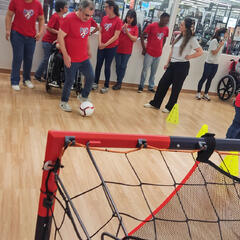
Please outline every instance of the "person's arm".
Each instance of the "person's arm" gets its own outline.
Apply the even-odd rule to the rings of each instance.
[[[99,28],[100,29],[98,25],[94,28],[94,29],[90,34],[90,36],[97,32],[98,30],[99,32]]]
[[[203,53],[203,49],[200,47],[197,48],[193,50],[196,52],[190,55],[188,55],[184,58],[187,60],[193,59],[198,57],[202,55]]]
[[[163,48],[166,42],[166,37],[164,37],[163,42]]]
[[[173,51],[173,50],[172,46],[170,52],[167,63],[164,67],[164,69],[165,71],[168,67],[170,63]]]
[[[137,40],[137,36],[131,35],[129,31],[128,32],[127,24],[124,24],[123,29],[125,29],[125,31],[127,35],[131,41],[136,42]]]
[[[67,52],[64,39],[67,34],[63,31],[60,29],[59,28],[58,38],[57,40],[59,44],[60,48],[61,51],[63,56],[64,62],[64,63],[68,69],[69,68],[71,67],[71,59]]]
[[[100,45],[99,48],[99,49],[103,49],[110,45],[110,44],[114,42],[118,39],[120,34],[120,30],[116,30],[112,38],[111,38],[105,43]]]
[[[6,36],[6,40],[9,40],[11,29],[12,21],[13,15],[14,17],[14,12],[9,10],[8,10],[6,14],[5,21]]]
[[[213,50],[210,52],[214,55],[218,54],[218,53],[224,44],[224,41],[220,41],[218,47],[214,50]]]
[[[36,41],[38,41],[40,39],[44,32],[44,15],[40,15],[38,18],[38,23],[39,21],[38,26],[39,24],[38,29],[39,29],[38,32],[35,37]]]
[[[144,41],[147,36],[147,33],[145,32],[143,32],[140,37],[141,39],[142,50],[142,54],[145,55],[146,53],[146,49],[145,42]]]
[[[55,29],[47,26],[47,30],[52,33],[54,34],[58,34],[58,30]]]

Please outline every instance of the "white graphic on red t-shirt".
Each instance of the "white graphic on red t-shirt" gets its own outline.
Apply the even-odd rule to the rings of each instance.
[[[84,37],[89,33],[89,29],[87,28],[80,28],[80,34],[82,38],[86,38]]]
[[[107,32],[110,28],[111,28],[112,24],[113,23],[106,23],[105,25],[104,23],[104,27]]]
[[[31,10],[24,9],[23,12],[24,16],[28,21],[34,14],[34,10],[30,9]]]
[[[164,33],[157,33],[157,37],[160,41],[164,36]]]

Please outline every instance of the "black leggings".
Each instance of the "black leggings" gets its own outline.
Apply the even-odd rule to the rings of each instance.
[[[97,83],[98,84],[101,72],[102,66],[105,59],[105,82],[104,86],[108,88],[109,86],[110,77],[111,71],[111,66],[113,59],[115,56],[117,47],[113,47],[115,48],[106,48],[102,50],[99,50],[98,48],[97,57],[97,62],[95,72],[95,83]]]
[[[171,85],[172,85],[172,89],[170,97],[168,102],[166,106],[164,107],[170,111],[177,102],[179,94],[182,88],[184,81],[186,78],[189,72],[190,65],[189,61],[187,62],[171,62],[170,65],[159,82],[154,98],[150,103],[153,106],[159,109],[166,94],[170,86]]]
[[[212,64],[205,62],[204,71],[202,77],[199,82],[198,85],[198,91],[200,94],[203,85],[206,80],[207,80],[205,88],[205,92],[203,93],[207,94],[209,90],[212,80],[215,76],[217,72],[218,68],[218,64]]]

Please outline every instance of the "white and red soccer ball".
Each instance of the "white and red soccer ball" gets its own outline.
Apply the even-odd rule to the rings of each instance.
[[[92,103],[88,101],[85,101],[81,103],[80,106],[79,110],[80,114],[80,115],[85,116],[90,116],[92,115],[94,111],[94,107]]]

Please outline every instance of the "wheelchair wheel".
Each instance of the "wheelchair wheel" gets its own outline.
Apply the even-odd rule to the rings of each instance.
[[[82,90],[82,81],[81,76],[82,76],[80,71],[78,71],[75,79],[75,90],[77,95],[81,94]]]
[[[221,100],[225,101],[231,98],[234,94],[236,90],[236,81],[233,76],[229,75],[225,75],[219,82],[217,88],[218,95]]]
[[[51,86],[49,84],[52,80],[52,72],[54,63],[53,58],[54,60],[54,54],[52,54],[49,58],[47,70],[46,79],[46,90],[48,93],[51,89]]]

